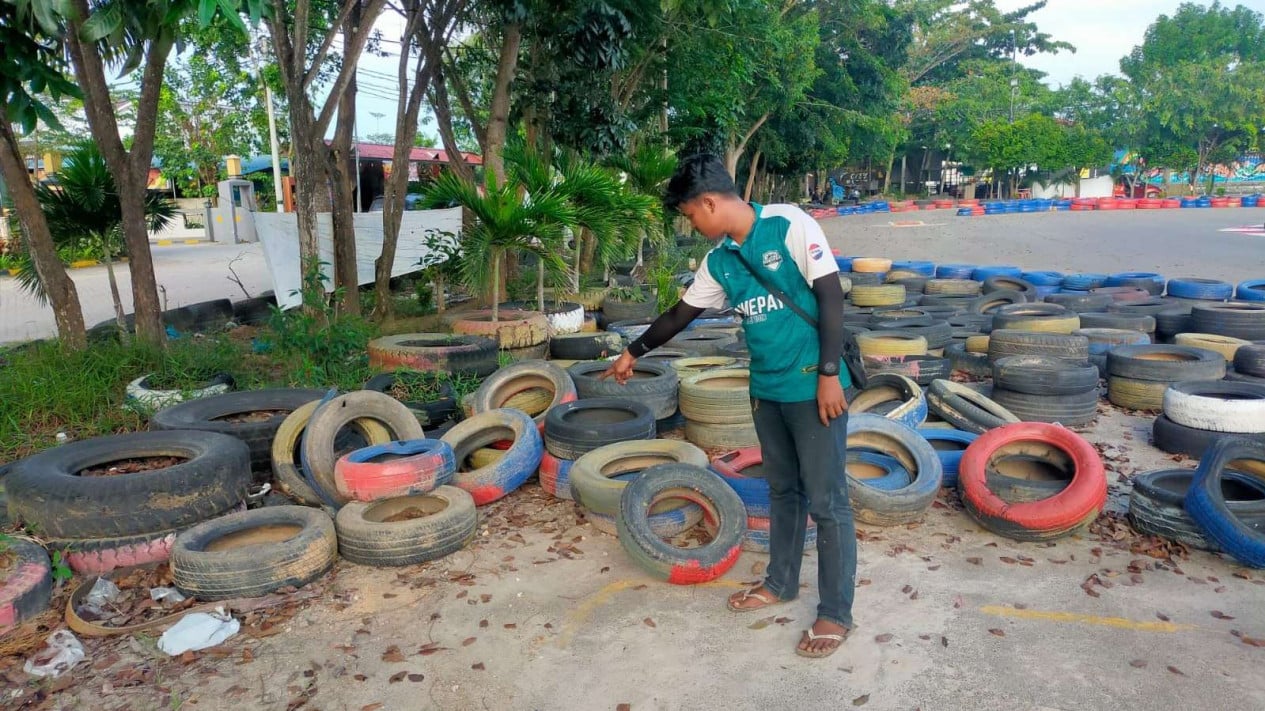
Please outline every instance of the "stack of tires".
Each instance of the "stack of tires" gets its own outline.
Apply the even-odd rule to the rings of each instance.
[[[1099,397],[1098,388],[1099,375],[1096,367],[1088,363],[1073,363],[1046,356],[1008,356],[993,362],[993,385],[991,399],[1023,421],[1055,423],[1076,427],[1088,425],[1096,418]]]
[[[653,439],[609,444],[591,450],[578,457],[570,468],[568,481],[571,496],[583,509],[587,520],[598,530],[609,535],[617,535],[617,519],[620,514],[620,500],[625,487],[640,477],[645,469],[662,464],[679,464],[707,467],[707,455],[696,446],[682,441]],[[667,538],[678,535],[697,524],[703,518],[703,511],[698,505],[681,500],[670,500],[650,508],[647,523],[657,535]]]
[[[758,445],[749,393],[750,373],[745,369],[718,369],[697,373],[683,378],[680,383],[679,402],[681,413],[685,420],[685,435],[687,440],[706,449],[736,449]]]
[[[1265,444],[1259,440],[1230,435],[1213,441],[1201,460],[1182,502],[1182,508],[1208,542],[1250,567],[1265,568],[1265,533],[1262,529],[1262,517],[1258,514],[1259,498],[1259,480],[1265,473]],[[1235,472],[1249,472],[1257,481],[1244,483]]]
[[[419,563],[444,557],[464,547],[474,536],[478,518],[474,500],[470,493],[450,484],[456,475],[455,453],[448,443],[437,440],[419,439],[374,446],[354,451],[340,458],[335,467],[336,484],[340,494],[350,499],[337,512],[335,524],[340,554],[352,562],[375,566],[399,566]]]
[[[989,531],[1020,541],[1045,541],[1069,535],[1085,527],[1098,517],[1106,500],[1107,484],[1102,460],[1092,445],[1068,429],[1048,423],[1023,423],[1000,427],[981,436],[967,447],[959,466],[959,491],[967,513]]]
[[[770,542],[770,489],[765,477],[761,449],[757,446],[743,448],[720,455],[712,459],[711,467],[736,494],[743,504],[746,517],[746,524],[742,539],[742,550],[768,554]],[[807,523],[805,551],[816,546],[817,525],[810,518]]]
[[[1125,409],[1157,411],[1162,409],[1164,394],[1170,384],[1186,380],[1212,380],[1224,378],[1226,370],[1225,359],[1217,352],[1185,346],[1153,344],[1149,345],[1121,346],[1109,351],[1107,358],[1108,399],[1114,404]]]
[[[1227,369],[1226,380],[1265,384],[1265,345],[1257,344],[1249,344],[1236,349],[1232,367]]]
[[[1198,471],[1191,469],[1167,469],[1147,472],[1133,476],[1128,512],[1131,525],[1140,532],[1172,540],[1194,549],[1216,552],[1222,550],[1216,540],[1209,538],[1185,510],[1184,504]],[[1224,471],[1221,476],[1221,493],[1224,506],[1219,515],[1235,518],[1257,531],[1265,528],[1265,483],[1258,477],[1235,471]]]
[[[868,412],[881,415],[915,429],[922,426],[926,420],[928,413],[927,402],[922,389],[913,379],[902,375],[883,373],[867,378],[866,387],[853,397],[849,403],[849,415],[856,415]]]
[[[1265,385],[1221,380],[1194,380],[1173,383],[1163,392],[1162,403],[1163,412],[1153,423],[1153,438],[1155,446],[1166,452],[1183,454],[1197,459],[1201,458],[1216,438],[1232,434],[1265,441]]]
[[[457,376],[486,377],[498,368],[498,345],[496,340],[487,336],[433,333],[411,333],[380,337],[369,342],[367,348],[369,364],[373,368],[386,371],[401,369],[423,372],[442,372]]]
[[[981,434],[991,429],[1021,421],[1016,415],[978,390],[949,380],[938,380],[933,382],[927,393],[928,410],[956,429],[976,434]]]
[[[933,501],[942,483],[942,463],[932,445],[914,429],[900,422],[875,414],[861,413],[849,416],[847,427],[848,460],[845,466],[850,500],[856,519],[860,522],[878,526],[895,526],[920,521]]]
[[[543,434],[545,450],[540,461],[540,484],[545,491],[557,498],[571,499],[570,473],[575,461],[586,453],[610,444],[655,439],[656,427],[654,414],[647,405],[641,402],[616,398],[591,398],[566,403],[551,409],[545,417]]]
[[[678,404],[679,378],[672,364],[644,358],[635,363],[632,377],[622,385],[611,379],[602,379],[602,375],[611,365],[605,361],[584,361],[573,364],[566,370],[573,380],[579,400],[610,397],[641,402],[649,408],[659,424],[677,414]]]

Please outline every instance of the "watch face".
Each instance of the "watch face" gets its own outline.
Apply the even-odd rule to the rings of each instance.
[[[837,375],[839,371],[838,363],[828,363],[819,367],[819,372],[824,375]]]

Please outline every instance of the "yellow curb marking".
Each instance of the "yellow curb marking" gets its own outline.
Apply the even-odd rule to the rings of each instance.
[[[169,239],[161,239],[156,241],[157,246],[171,246],[173,242]]]
[[[565,617],[557,644],[564,648],[568,646],[579,627],[585,623],[597,609],[607,604],[617,594],[640,585],[649,586],[655,582],[645,579],[626,579],[613,582],[587,597],[573,608]],[[719,580],[693,585],[692,588],[715,588],[744,589],[746,585],[736,581]]]
[[[1014,618],[1058,622],[1067,622],[1102,626],[1139,631],[1171,633],[1198,628],[1194,625],[1157,621],[1140,621],[1117,617],[1106,617],[1076,613],[1055,611],[1025,610],[1001,606],[991,605],[978,608],[985,614]]]
[[[200,244],[203,240],[195,239],[185,239],[183,244],[190,245],[195,245]]]

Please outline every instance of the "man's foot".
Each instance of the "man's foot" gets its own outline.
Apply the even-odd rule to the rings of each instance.
[[[847,638],[851,630],[833,622],[819,619],[815,622],[810,630],[805,630],[795,652],[801,656],[820,658],[829,656],[835,652]]]
[[[755,587],[740,591],[729,596],[727,606],[731,611],[739,612],[753,611],[783,603],[774,594],[762,585]]]

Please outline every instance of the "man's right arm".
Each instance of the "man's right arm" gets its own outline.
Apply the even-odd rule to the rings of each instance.
[[[671,339],[687,326],[702,313],[705,309],[690,305],[682,300],[667,311],[660,315],[641,336],[629,344],[627,350],[635,358],[641,358],[648,352],[659,347]]]

